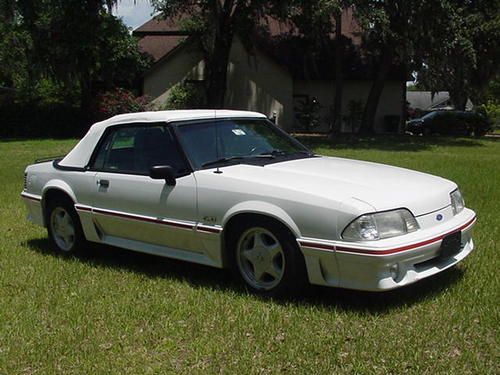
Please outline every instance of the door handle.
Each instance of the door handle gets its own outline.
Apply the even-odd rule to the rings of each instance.
[[[98,180],[97,183],[100,187],[106,188],[109,187],[109,180]]]

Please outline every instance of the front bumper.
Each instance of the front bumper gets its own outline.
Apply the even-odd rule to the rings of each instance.
[[[469,255],[474,248],[472,237],[472,229],[476,221],[475,212],[465,208],[462,212],[445,223],[402,236],[370,243],[358,243],[338,241],[326,241],[309,238],[299,238],[298,242],[305,258],[309,280],[313,284],[371,291],[383,291],[398,288],[415,282],[443,271],[453,266]],[[441,256],[441,246],[443,238],[457,232],[461,232],[461,245],[459,250],[456,254],[445,257]]]
[[[41,201],[41,196],[25,192],[21,192],[21,196],[28,210],[28,220],[37,225],[44,226],[44,222],[42,206]]]

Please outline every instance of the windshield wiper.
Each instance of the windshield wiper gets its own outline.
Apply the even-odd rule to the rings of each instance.
[[[226,157],[211,161],[206,162],[201,165],[202,167],[206,167],[218,164],[225,163],[235,160],[249,159],[254,158],[267,158],[271,159],[276,157],[275,156],[270,154],[265,154],[263,155],[258,155],[238,156]]]
[[[274,157],[279,156],[283,156],[288,154],[288,153],[282,150],[276,149],[268,151],[267,151],[260,154],[258,155],[263,156],[272,156]]]

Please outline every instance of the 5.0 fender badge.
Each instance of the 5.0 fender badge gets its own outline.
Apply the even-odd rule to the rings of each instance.
[[[217,218],[212,216],[204,216],[203,218],[203,222],[208,224],[208,223],[210,224],[215,223],[217,222]]]

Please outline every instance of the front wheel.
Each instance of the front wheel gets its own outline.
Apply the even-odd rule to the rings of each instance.
[[[271,297],[279,297],[284,295],[295,294],[301,290],[306,283],[306,277],[305,266],[302,254],[293,235],[288,230],[280,224],[268,219],[262,218],[257,222],[241,224],[231,237],[230,244],[232,250],[233,270],[252,292]]]
[[[86,242],[81,226],[79,218],[74,208],[73,202],[68,198],[58,197],[47,203],[47,226],[49,238],[59,253],[70,255],[80,253]]]

